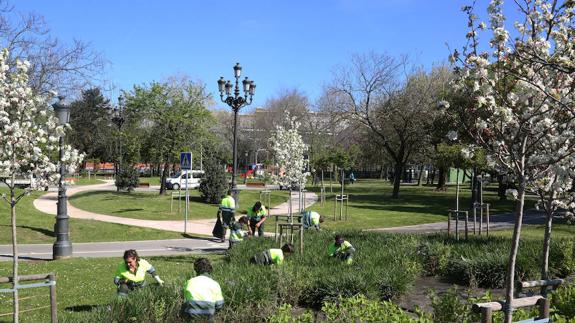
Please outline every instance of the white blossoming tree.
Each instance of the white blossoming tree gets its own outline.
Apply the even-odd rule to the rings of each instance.
[[[298,132],[300,124],[294,118],[287,114],[286,119],[290,127],[286,128],[278,125],[270,138],[270,142],[271,150],[274,156],[280,171],[278,175],[272,175],[272,181],[276,184],[289,188],[291,197],[291,192],[293,187],[299,187],[300,192],[304,189],[307,177],[310,175],[306,170],[306,161],[304,158],[304,154],[307,149],[307,145],[303,141],[302,137]]]
[[[474,99],[474,103],[466,108],[466,113],[476,117],[476,122],[470,130],[477,143],[487,150],[491,165],[513,175],[518,182],[515,226],[506,277],[506,293],[505,322],[512,322],[512,302],[514,295],[515,264],[522,224],[525,194],[526,190],[534,190],[546,198],[550,207],[563,206],[568,197],[574,174],[575,130],[575,101],[574,88],[575,62],[574,1],[557,1],[527,0],[515,3],[525,19],[515,23],[514,39],[510,39],[510,34],[504,24],[505,18],[502,8],[503,0],[492,0],[488,8],[489,23],[478,23],[472,7],[463,7],[468,15],[468,43],[461,56],[456,50],[450,58],[457,66],[456,70],[459,77],[456,86],[465,94]],[[491,30],[492,37],[489,43],[490,49],[483,52],[478,33],[487,28]],[[552,211],[549,218],[543,257],[548,258]]]
[[[57,157],[59,137],[64,134],[64,126],[58,124],[50,109],[46,98],[34,94],[28,83],[27,71],[29,66],[27,62],[18,61],[15,66],[8,66],[8,51],[3,49],[0,53],[0,179],[8,188],[8,194],[2,193],[2,199],[10,203],[13,253],[13,316],[14,322],[18,322],[19,307],[18,302],[18,256],[16,216],[16,204],[33,189],[43,188],[50,184],[58,181],[60,175],[58,173],[59,165],[58,161],[54,161]],[[69,146],[65,146],[63,158],[59,161],[69,166],[68,170],[72,172],[83,156]],[[31,186],[23,190],[16,189],[17,179],[30,179]]]

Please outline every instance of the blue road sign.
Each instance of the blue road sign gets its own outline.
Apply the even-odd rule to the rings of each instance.
[[[182,170],[191,170],[192,168],[192,153],[190,152],[182,152],[180,155],[180,166]]]

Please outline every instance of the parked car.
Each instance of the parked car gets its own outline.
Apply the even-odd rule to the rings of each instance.
[[[204,176],[204,171],[200,170],[190,170],[186,172],[186,171],[179,172],[174,175],[170,177],[166,180],[166,188],[171,189],[177,190],[181,188],[186,188],[186,181],[188,187],[193,189],[199,187],[202,179]],[[185,176],[187,172],[187,177]]]

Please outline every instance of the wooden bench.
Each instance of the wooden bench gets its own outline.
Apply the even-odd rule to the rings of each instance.
[[[266,184],[263,182],[247,182],[246,185],[246,187],[256,187],[265,188]]]
[[[140,188],[150,188],[150,184],[146,182],[142,183],[139,183],[138,186]]]

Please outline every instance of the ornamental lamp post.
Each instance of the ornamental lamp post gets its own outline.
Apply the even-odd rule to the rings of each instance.
[[[234,68],[235,87],[230,80],[226,80],[222,77],[217,81],[220,94],[221,101],[231,107],[234,114],[233,133],[233,160],[232,179],[231,186],[232,194],[236,202],[236,207],[239,207],[239,194],[236,183],[237,163],[237,118],[239,110],[243,107],[252,103],[252,99],[255,92],[256,86],[252,80],[250,80],[246,77],[242,82],[243,92],[243,97],[240,92],[240,83],[239,81],[241,74],[242,67],[237,62]]]
[[[122,131],[122,127],[125,122],[124,109],[124,97],[120,95],[118,98],[118,106],[112,110],[112,122],[118,127],[119,135],[118,144],[117,142],[119,153],[117,163],[116,171],[115,175],[117,180],[119,174],[121,173],[122,163]],[[119,191],[121,187],[117,186],[117,191]]]
[[[53,245],[53,260],[72,258],[72,244],[69,238],[69,217],[67,213],[67,205],[66,186],[64,180],[66,170],[62,161],[64,156],[64,134],[62,134],[59,139],[59,152],[60,172],[58,196],[56,222],[54,226],[54,230],[56,237],[56,241]],[[64,96],[58,96],[59,101],[52,105],[58,121],[58,125],[66,125],[69,121],[70,107],[64,102],[65,98]]]

